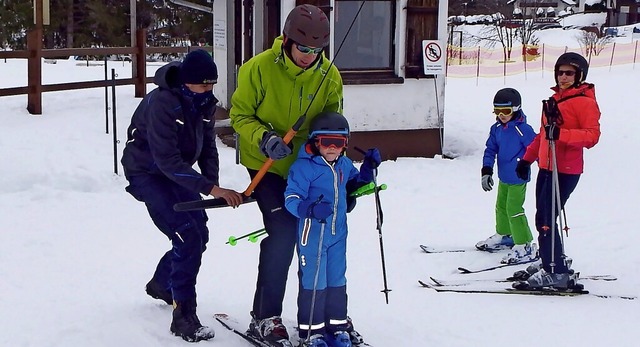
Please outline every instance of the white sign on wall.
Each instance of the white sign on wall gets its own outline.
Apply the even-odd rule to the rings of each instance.
[[[424,73],[426,75],[430,75],[445,74],[445,47],[442,41],[438,40],[422,40],[422,46]]]
[[[214,22],[214,26],[213,30],[214,30],[213,36],[214,42],[214,48],[226,49],[226,21],[224,20],[215,20]]]

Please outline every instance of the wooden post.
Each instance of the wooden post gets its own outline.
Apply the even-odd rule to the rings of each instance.
[[[144,97],[146,94],[146,30],[142,29],[138,29],[136,32],[137,36],[136,42],[136,46],[137,52],[135,56],[135,60],[131,63],[136,65],[137,75],[132,77],[135,79],[135,97]]]
[[[28,62],[28,94],[27,109],[30,114],[35,115],[42,115],[42,61],[41,63],[42,53],[43,25],[43,0],[36,0],[35,3],[35,28],[27,33],[27,49],[29,53]]]

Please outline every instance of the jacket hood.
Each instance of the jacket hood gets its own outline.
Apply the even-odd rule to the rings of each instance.
[[[180,62],[172,62],[163,66],[157,70],[154,76],[154,83],[160,87],[166,89],[171,89],[179,87],[179,68],[181,64]]]

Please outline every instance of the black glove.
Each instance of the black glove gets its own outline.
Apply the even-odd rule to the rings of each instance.
[[[557,125],[553,124],[551,125],[546,125],[544,126],[545,134],[545,139],[550,140],[556,141],[559,140],[560,134],[560,129]]]
[[[523,159],[521,159],[517,164],[515,171],[516,171],[516,175],[521,179],[524,180],[528,180],[529,178],[530,171],[530,167],[532,163]]]
[[[329,217],[333,213],[333,209],[330,203],[325,201],[309,200],[305,200],[300,203],[298,209],[298,213],[301,218],[313,218],[322,221]]]
[[[281,137],[276,133],[272,131],[264,134],[262,140],[260,144],[260,148],[263,154],[267,157],[273,160],[277,160],[282,159],[286,157],[292,153],[292,149],[291,145],[287,145]]]
[[[491,167],[485,166],[481,169],[482,178],[481,179],[481,184],[484,191],[491,191],[494,184],[494,182],[492,178],[493,170]]]

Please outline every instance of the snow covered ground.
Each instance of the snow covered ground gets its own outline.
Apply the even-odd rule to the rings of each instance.
[[[170,334],[171,308],[146,296],[143,289],[161,255],[171,246],[154,227],[143,206],[124,191],[125,178],[113,174],[112,134],[105,134],[104,90],[90,90],[44,93],[44,116],[28,116],[25,95],[0,98],[0,327],[0,346],[183,346],[188,344]],[[363,197],[350,217],[348,288],[351,318],[367,341],[377,347],[410,346],[605,346],[628,347],[640,345],[639,317],[640,301],[586,297],[541,297],[440,293],[420,287],[416,280],[431,277],[449,279],[506,277],[521,266],[472,275],[459,275],[455,268],[498,264],[501,254],[472,253],[423,254],[417,245],[469,247],[494,233],[493,205],[496,191],[485,193],[480,186],[481,155],[493,117],[491,113],[493,93],[506,86],[516,87],[523,95],[524,108],[534,129],[539,127],[540,101],[550,95],[551,73],[491,79],[448,79],[445,110],[445,152],[457,159],[403,158],[381,164],[379,182],[390,186],[381,196],[385,218],[383,228],[390,301],[385,305],[373,197]],[[566,208],[570,233],[565,250],[574,260],[573,267],[584,275],[609,274],[619,277],[615,282],[583,282],[589,291],[603,294],[640,295],[640,284],[637,222],[640,162],[636,157],[640,143],[637,103],[640,68],[628,65],[590,70],[588,81],[595,83],[602,114],[602,135],[599,145],[586,152],[586,171]],[[217,337],[201,345],[246,346],[246,342],[222,328],[211,315],[222,311],[235,317],[243,329],[248,325],[257,267],[258,245],[243,241],[234,247],[224,244],[228,237],[261,228],[261,219],[256,205],[248,204],[238,209],[209,209],[211,240],[204,257],[198,287],[200,320],[216,329]],[[70,76],[101,78],[103,66],[77,66],[73,60],[44,65],[44,76],[61,81]],[[249,182],[244,168],[234,164],[234,151],[220,143],[222,184],[243,191]],[[139,99],[133,98],[133,87],[118,87],[118,153],[122,151],[126,126]],[[0,63],[1,86],[26,85],[24,62],[10,60]],[[291,330],[296,310],[296,266],[291,267],[284,316]],[[526,207],[532,229],[534,209],[533,185],[529,186]],[[112,63],[122,77],[127,75],[128,64]]]

